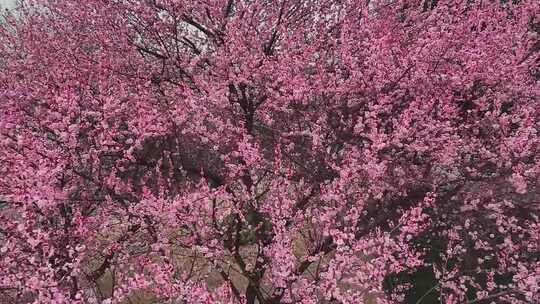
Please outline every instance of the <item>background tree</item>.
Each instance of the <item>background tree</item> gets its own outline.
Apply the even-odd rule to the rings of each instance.
[[[539,98],[540,7],[537,1],[478,1],[228,0],[78,1],[38,0],[22,2],[13,14],[7,13],[0,29],[0,174],[0,298],[10,303],[121,303],[141,296],[158,303],[361,303],[534,303],[540,299]]]

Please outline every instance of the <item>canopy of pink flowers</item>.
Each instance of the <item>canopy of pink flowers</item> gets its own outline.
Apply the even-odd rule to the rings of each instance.
[[[0,25],[0,300],[9,303],[126,303],[144,300],[160,303],[540,303],[540,1],[332,0],[28,0],[4,15]]]

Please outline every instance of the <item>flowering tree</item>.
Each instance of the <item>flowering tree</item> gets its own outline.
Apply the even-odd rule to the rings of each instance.
[[[447,1],[425,0],[368,1],[339,0],[91,0],[79,1],[39,0],[22,2],[13,13],[6,13],[0,28],[0,297],[6,303],[124,303],[144,300],[165,303],[534,303],[540,299],[540,85],[540,4],[536,1]]]

